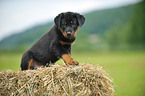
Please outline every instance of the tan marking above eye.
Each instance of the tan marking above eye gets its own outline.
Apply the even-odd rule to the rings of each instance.
[[[66,25],[66,22],[65,23]]]
[[[71,23],[72,25],[72,20]]]

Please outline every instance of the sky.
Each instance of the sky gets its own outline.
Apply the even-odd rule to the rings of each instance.
[[[117,7],[127,5],[136,3],[142,0],[0,0],[0,40],[1,40],[6,37],[23,31],[36,25],[46,23],[52,21],[59,13],[68,11],[77,12],[83,14],[90,11]]]

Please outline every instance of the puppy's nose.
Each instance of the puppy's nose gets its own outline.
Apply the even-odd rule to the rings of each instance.
[[[67,36],[71,36],[72,31],[71,33],[71,31],[68,31],[66,32]]]

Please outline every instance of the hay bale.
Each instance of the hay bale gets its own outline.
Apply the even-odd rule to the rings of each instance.
[[[109,75],[99,66],[95,66],[90,64],[86,64],[88,65],[72,66],[68,67],[63,65],[55,65],[51,67],[44,68],[40,68],[36,70],[31,70],[14,72],[10,71],[0,72],[0,83],[1,81],[0,88],[0,92],[1,96],[17,95],[32,96],[40,96],[45,95],[56,96],[81,96],[85,95],[86,96],[112,96],[114,92],[114,88],[112,82]]]

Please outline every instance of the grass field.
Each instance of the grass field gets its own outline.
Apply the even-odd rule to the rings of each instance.
[[[115,88],[115,96],[145,96],[145,51],[137,51],[135,52],[76,52],[72,53],[73,56],[78,62],[83,63],[90,63],[96,65],[102,66],[111,76],[114,80]],[[22,55],[22,53],[0,53],[0,71],[6,70],[10,69],[15,71],[19,70],[20,63]],[[57,64],[64,64],[60,61],[58,61]]]

